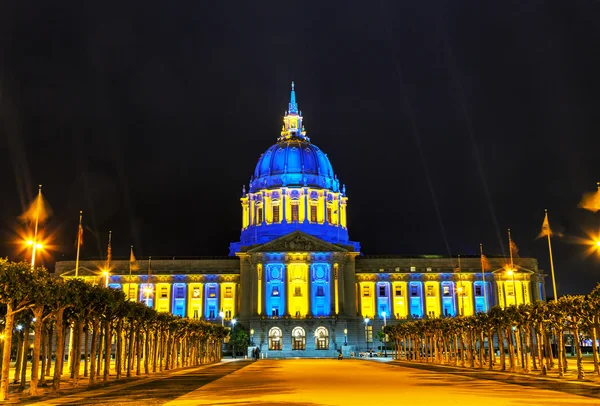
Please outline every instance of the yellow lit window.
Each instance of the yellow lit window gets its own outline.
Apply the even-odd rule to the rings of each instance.
[[[161,296],[159,297],[163,298],[167,298],[167,293],[168,295],[167,288],[168,287],[161,287]]]
[[[294,296],[299,297],[301,296],[301,290],[300,286],[296,286],[294,292]]]
[[[402,286],[396,286],[395,289],[395,294],[396,296],[400,296],[404,295],[402,293]]]
[[[427,297],[433,297],[435,296],[434,287],[435,286],[429,285],[427,287]]]
[[[311,205],[310,208],[311,222],[317,222],[317,206],[315,205]]]
[[[225,287],[225,298],[232,298],[232,288],[230,287]]]
[[[258,225],[262,223],[263,221],[263,215],[262,208],[259,207],[257,210],[257,223]]]
[[[274,205],[272,209],[273,211],[273,223],[279,223],[280,219],[279,211],[279,207],[277,204],[275,207]]]
[[[370,295],[370,290],[368,286],[364,286],[363,289],[363,297],[369,297]]]
[[[327,221],[328,223],[332,223],[332,211],[331,207],[328,207],[327,210]]]
[[[299,221],[299,216],[298,205],[296,204],[292,204],[291,209],[291,213],[292,221],[296,221],[295,222]]]

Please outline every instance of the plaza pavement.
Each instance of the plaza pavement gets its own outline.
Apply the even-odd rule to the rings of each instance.
[[[312,359],[278,360],[264,359],[257,362],[238,360],[213,365],[173,371],[163,375],[51,399],[44,399],[34,405],[78,405],[82,404],[139,405],[370,405],[378,404],[397,405],[476,405],[480,406],[515,405],[523,406],[582,405],[600,405],[600,385],[593,382],[565,382],[550,378],[539,379],[535,376],[524,377],[503,373],[398,361],[389,362],[373,359]]]

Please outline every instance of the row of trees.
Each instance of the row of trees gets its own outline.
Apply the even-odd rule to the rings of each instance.
[[[589,295],[563,296],[556,301],[525,304],[504,308],[494,307],[487,313],[480,312],[473,316],[409,321],[394,325],[388,325],[384,330],[398,350],[397,356],[405,360],[457,365],[492,369],[499,359],[501,370],[530,372],[538,369],[542,375],[546,375],[548,370],[556,367],[561,378],[568,369],[564,336],[567,331],[572,334],[577,358],[577,379],[584,379],[580,334],[588,333],[592,340],[594,373],[600,374],[597,340],[600,332],[600,283]],[[494,348],[498,348],[499,356],[495,354]],[[554,343],[555,354],[551,351]]]
[[[220,325],[214,325],[203,321],[186,319],[165,313],[159,313],[141,303],[128,301],[121,291],[88,284],[80,279],[63,280],[52,276],[43,268],[33,268],[26,262],[16,263],[0,258],[0,316],[3,321],[0,344],[2,348],[0,391],[0,400],[8,399],[9,367],[12,354],[16,354],[14,381],[21,390],[25,388],[28,356],[31,350],[31,368],[29,391],[30,395],[38,395],[40,386],[51,380],[52,390],[59,390],[64,371],[65,343],[68,329],[71,334],[69,373],[75,385],[79,383],[82,357],[84,362],[83,375],[91,385],[101,379],[106,382],[110,374],[114,374],[116,379],[142,373],[147,374],[158,371],[219,361],[221,356],[221,345],[228,332]],[[28,342],[31,329],[34,333],[33,343]]]

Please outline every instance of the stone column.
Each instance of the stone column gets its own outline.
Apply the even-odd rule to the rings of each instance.
[[[354,254],[347,254],[346,259],[343,271],[344,277],[344,313],[346,316],[355,317],[357,313],[355,298],[355,280],[356,282],[355,273],[355,259]]]

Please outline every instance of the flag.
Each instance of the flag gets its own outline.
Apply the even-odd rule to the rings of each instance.
[[[546,211],[545,216],[545,217],[542,224],[541,231],[537,238],[539,238],[547,236],[552,236],[552,231],[550,228],[549,223],[548,214]]]
[[[83,245],[83,228],[81,222],[80,223],[78,227],[78,237],[77,241],[80,247],[81,246]]]
[[[581,201],[578,206],[578,207],[595,213],[600,211],[600,182],[597,191],[593,192],[584,193]]]
[[[130,270],[138,270],[139,268],[133,251],[133,247],[131,247],[130,258]]]
[[[482,268],[485,270],[487,270],[491,268],[491,266],[487,257],[483,254],[481,254],[481,260]]]
[[[106,268],[109,269],[110,269],[110,263],[112,259],[112,250],[111,243],[112,235],[112,231],[109,231],[109,236],[107,249]]]
[[[516,245],[512,239],[510,241],[510,251],[512,256],[516,258],[517,257],[519,257],[518,249]]]
[[[42,195],[40,190],[36,198],[31,202],[27,208],[18,218],[20,222],[28,224],[35,224],[37,218],[38,222],[42,223],[49,217],[52,215],[52,211],[49,205]]]

